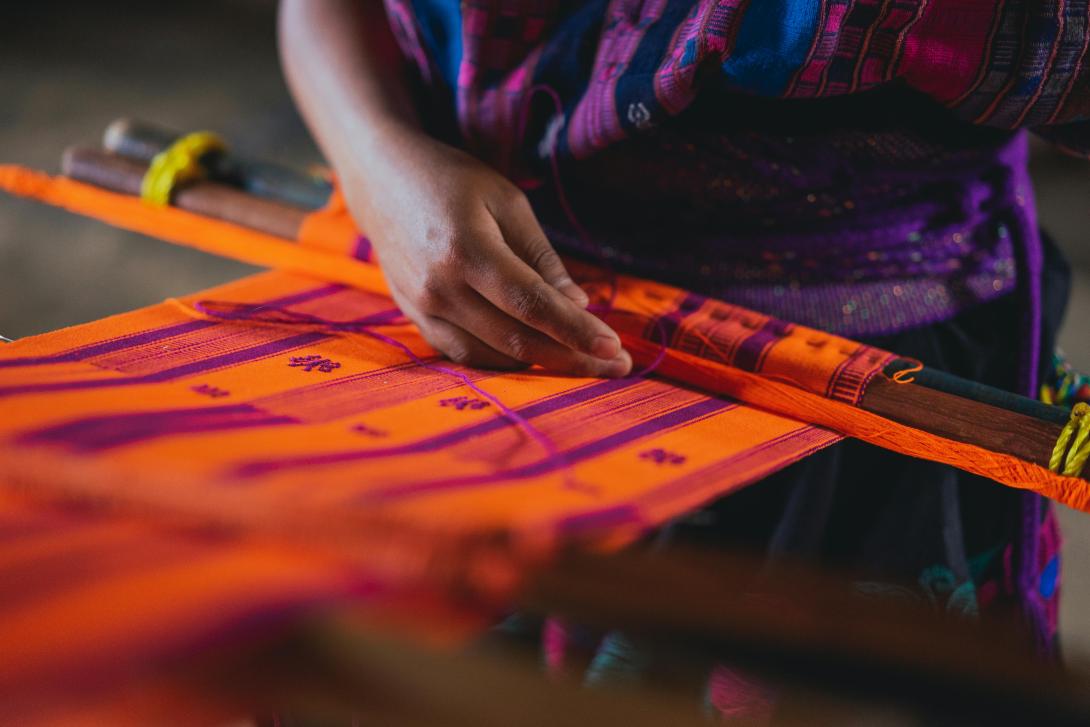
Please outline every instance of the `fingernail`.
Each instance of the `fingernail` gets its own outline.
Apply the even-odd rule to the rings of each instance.
[[[608,360],[616,358],[622,351],[620,341],[615,337],[603,335],[599,335],[594,340],[590,349],[589,353],[599,359]]]
[[[558,289],[567,297],[581,307],[586,307],[589,303],[589,295],[577,285],[569,279],[558,284]]]
[[[632,360],[630,356],[627,352],[622,350],[620,355],[610,361],[606,368],[606,376],[613,378],[619,378],[627,375],[631,372],[632,366]]]

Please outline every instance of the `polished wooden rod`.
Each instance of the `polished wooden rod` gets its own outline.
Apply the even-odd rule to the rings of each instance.
[[[220,182],[204,181],[181,187],[173,194],[172,203],[179,208],[209,217],[227,221],[294,241],[307,212],[297,207],[253,195],[241,189]],[[62,172],[69,177],[114,191],[139,196],[142,181],[149,164],[94,148],[77,146],[66,150],[62,159]]]
[[[210,179],[240,188],[256,196],[309,210],[319,209],[325,205],[332,192],[332,185],[326,180],[282,165],[240,156],[229,150],[225,152],[212,152],[202,161],[208,169]],[[179,132],[150,123],[121,117],[108,126],[103,137],[104,148],[118,155],[149,163],[153,157],[170,146],[181,136]]]

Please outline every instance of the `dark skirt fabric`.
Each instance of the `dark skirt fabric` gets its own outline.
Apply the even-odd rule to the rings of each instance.
[[[1025,494],[945,465],[910,458],[854,440],[848,439],[671,525],[660,536],[662,542],[747,550],[775,558],[809,561],[860,575],[862,588],[879,592],[886,590],[925,599],[938,607],[972,615],[1020,608],[1028,600],[1040,604],[1045,618],[1041,624],[1027,623],[1045,654],[1057,654],[1056,622],[1059,587],[1059,539],[1052,508],[1043,502],[1037,555],[1040,575],[1029,594],[1012,572],[1017,558]],[[941,323],[867,341],[872,344],[965,378],[1012,391],[1018,391],[1021,305],[1017,295],[1008,295]],[[1043,281],[1042,361],[1049,365],[1068,296],[1070,272],[1058,249],[1046,239],[1046,262]]]
[[[967,619],[994,619],[1008,625],[1017,623],[1038,646],[1041,659],[1059,659],[1057,621],[1060,586],[1060,535],[1052,505],[1034,495],[1039,527],[1032,529],[1036,541],[1031,548],[1024,543],[1027,494],[941,464],[911,458],[855,440],[845,440],[735,494],[730,494],[652,534],[643,546],[658,549],[690,547],[746,552],[764,559],[771,568],[778,562],[803,563],[852,575],[857,591],[870,597],[906,599]],[[729,665],[730,655],[695,666],[659,643],[650,645],[619,631],[603,632],[551,618],[537,619],[518,614],[497,628],[497,636],[537,642],[547,671],[593,686],[677,682],[679,675],[699,673],[704,682],[693,685],[711,715],[761,724],[775,716],[777,688]],[[1019,391],[1024,304],[1013,294],[968,310],[948,321],[867,341],[951,373],[1012,391]],[[1071,271],[1055,246],[1046,237],[1043,279],[1042,361],[1049,365],[1068,296]],[[1034,560],[1031,568],[1020,568],[1018,559],[1029,553]],[[1031,580],[1019,577],[1019,571],[1035,574]]]

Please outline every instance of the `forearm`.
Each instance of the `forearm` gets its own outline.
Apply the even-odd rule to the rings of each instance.
[[[337,172],[348,208],[375,246],[394,301],[433,346],[460,363],[503,368],[535,363],[553,370],[592,376],[624,376],[632,364],[616,333],[586,310],[587,295],[575,284],[538,223],[527,198],[511,182],[472,156],[427,136],[415,121],[394,40],[380,3],[348,0],[281,0],[280,45],[288,83],[311,130]]]
[[[289,86],[300,110],[322,150],[341,178],[354,184],[365,184],[362,169],[375,154],[399,143],[398,139],[419,129],[400,66],[398,49],[388,26],[381,1],[363,0],[282,0],[279,13],[279,40],[282,63]]]

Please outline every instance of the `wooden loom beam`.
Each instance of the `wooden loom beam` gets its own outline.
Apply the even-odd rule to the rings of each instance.
[[[859,405],[863,409],[900,423],[950,439],[979,446],[995,452],[1014,456],[1040,466],[1048,467],[1054,445],[1062,429],[1055,416],[1047,420],[970,398],[912,383],[898,384],[880,374],[870,382]],[[191,184],[176,191],[172,202],[179,208],[206,216],[227,221],[290,240],[296,239],[307,212],[299,208],[257,196],[221,183],[204,181]],[[94,148],[74,147],[65,151],[61,168],[68,177],[126,194],[138,195],[147,164]],[[996,390],[993,401],[1004,401],[1019,397]]]

